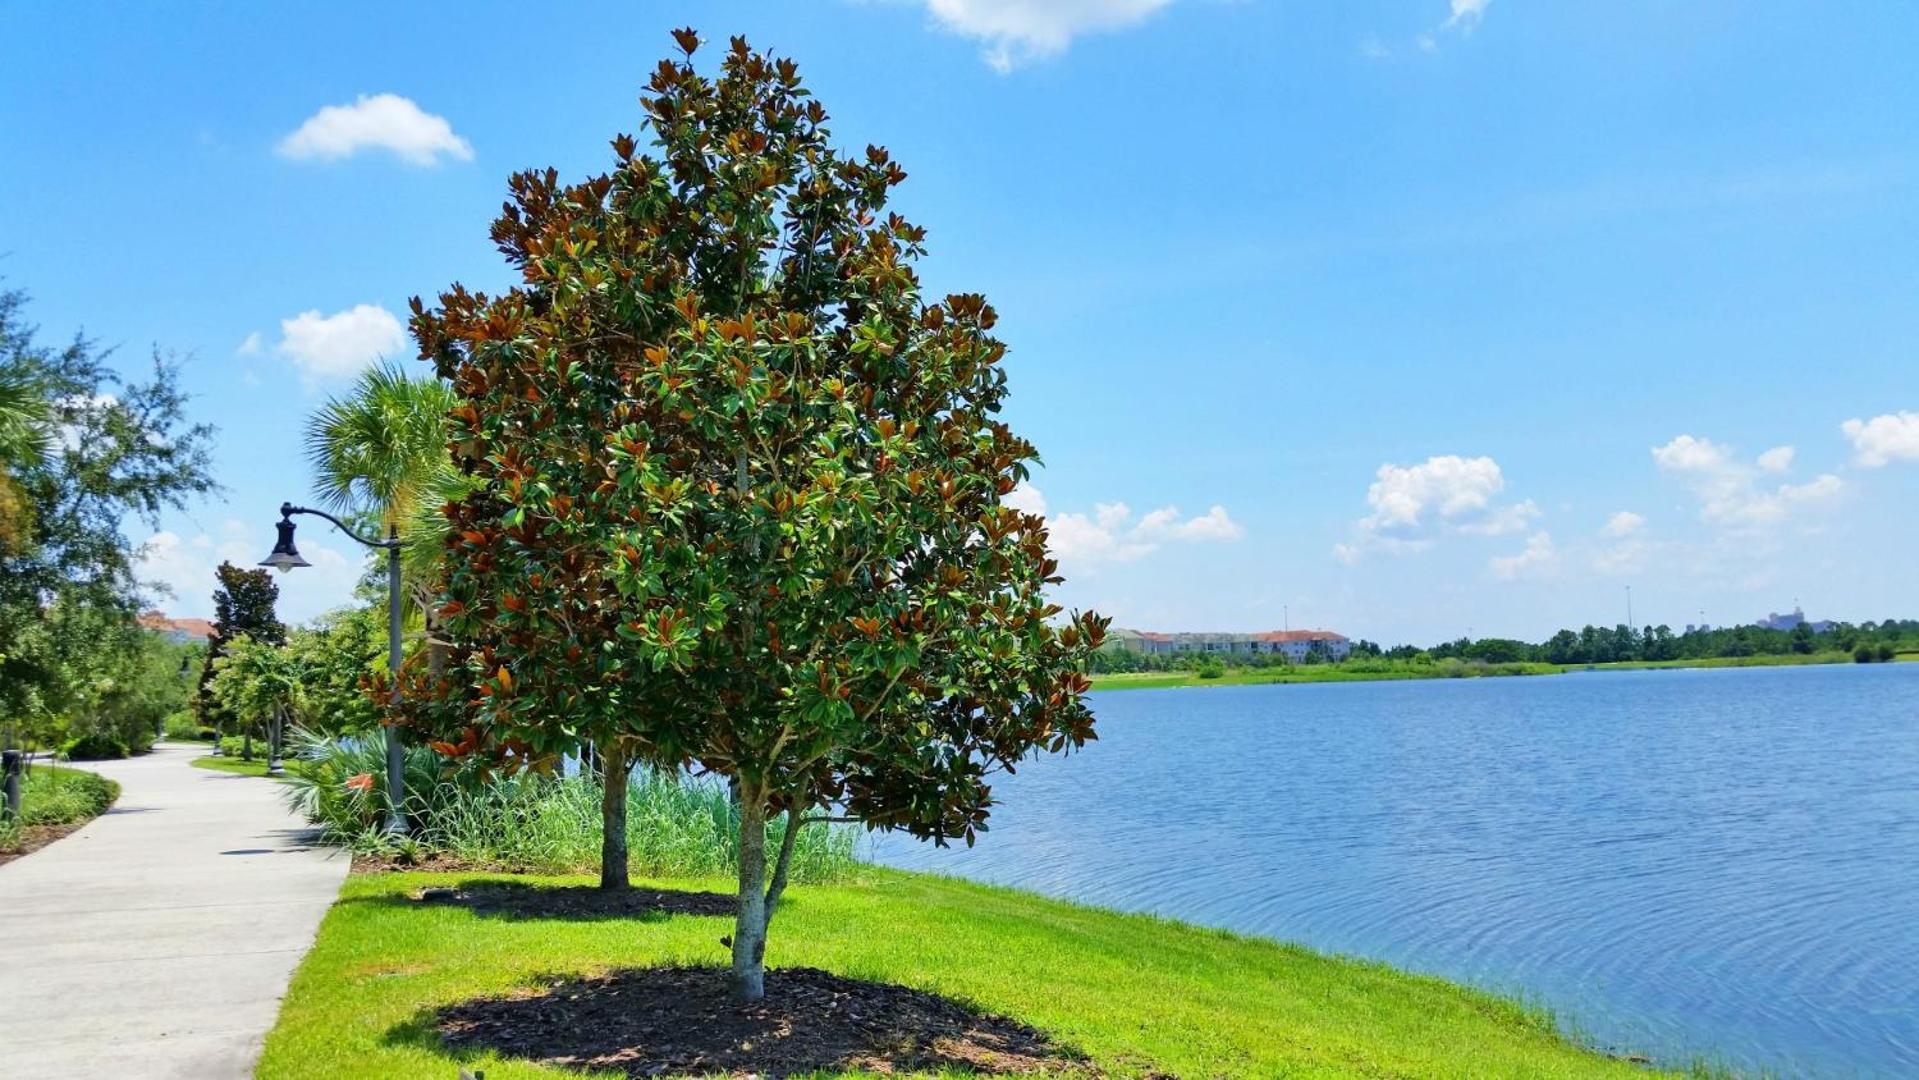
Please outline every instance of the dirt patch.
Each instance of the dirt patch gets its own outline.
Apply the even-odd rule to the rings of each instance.
[[[415,858],[407,858],[391,853],[360,853],[354,855],[350,866],[351,872],[357,874],[372,874],[392,872],[424,872],[447,873],[476,872],[517,873],[526,872],[526,868],[464,859],[437,853]]]
[[[767,971],[765,1001],[743,1006],[730,1002],[723,968],[673,967],[623,971],[597,977],[564,979],[514,998],[477,1000],[449,1007],[436,1014],[435,1023],[447,1045],[582,1069],[619,1071],[632,1078],[667,1075],[779,1077],[830,1069],[863,1069],[875,1072],[952,1069],[991,1075],[1015,1074],[1087,1077],[1100,1076],[1081,1055],[1053,1044],[1045,1034],[1008,1018],[981,1014],[947,998],[906,987],[852,980],[819,970],[800,968]]]
[[[0,866],[38,850],[80,829],[94,819],[89,818],[82,821],[51,825],[30,825],[21,827],[18,845],[10,850],[0,851]]]
[[[660,917],[674,915],[733,916],[736,906],[735,896],[708,892],[686,892],[633,887],[612,892],[592,886],[535,886],[516,882],[474,881],[451,887],[425,887],[412,895],[417,902],[463,907],[482,915],[519,919],[579,919]]]

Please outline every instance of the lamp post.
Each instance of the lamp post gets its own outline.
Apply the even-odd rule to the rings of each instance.
[[[299,554],[294,542],[294,515],[308,514],[324,518],[359,544],[387,552],[389,588],[388,663],[390,677],[390,701],[396,710],[400,700],[401,632],[401,546],[396,527],[390,527],[386,539],[371,539],[359,535],[337,518],[323,511],[282,503],[276,543],[271,554],[259,564],[286,573],[295,568],[310,566]],[[389,833],[402,834],[407,830],[403,809],[405,797],[404,754],[397,726],[389,722],[386,728],[386,787],[388,806],[386,828]]]

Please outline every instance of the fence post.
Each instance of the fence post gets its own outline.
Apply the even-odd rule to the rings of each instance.
[[[4,809],[8,820],[19,821],[21,814],[21,786],[22,752],[16,749],[8,749],[0,752],[0,771],[4,776]]]

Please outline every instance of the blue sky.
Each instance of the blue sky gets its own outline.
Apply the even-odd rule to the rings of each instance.
[[[612,134],[637,129],[637,91],[681,24],[795,56],[846,145],[887,144],[911,173],[898,205],[930,229],[929,288],[987,292],[1012,350],[1013,420],[1047,459],[1025,500],[1046,509],[1069,581],[1061,597],[1147,629],[1325,627],[1392,642],[1476,634],[1541,637],[1561,625],[1623,621],[1629,584],[1639,622],[1744,621],[1800,600],[1811,614],[1860,620],[1919,613],[1909,547],[1919,521],[1919,126],[1919,24],[1905,3],[1456,0],[790,0],[780,3],[556,5],[542,22],[528,5],[7,5],[0,17],[0,269],[50,339],[85,329],[135,365],[153,345],[185,355],[197,409],[221,428],[216,464],[227,493],[163,521],[147,569],[179,590],[175,614],[206,614],[213,561],[264,555],[278,502],[311,495],[297,436],[303,416],[382,348],[410,357],[384,318],[456,280],[494,290],[510,280],[486,238],[510,170],[548,164],[573,177],[606,168]],[[304,618],[342,598],[358,562],[349,544],[303,529],[317,569],[286,579],[285,613]]]

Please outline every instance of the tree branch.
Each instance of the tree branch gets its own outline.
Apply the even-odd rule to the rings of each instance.
[[[799,817],[795,809],[789,808],[786,812],[786,825],[771,881],[766,892],[765,907],[765,923],[770,925],[787,884],[790,863],[796,844],[798,834],[805,821]]]

